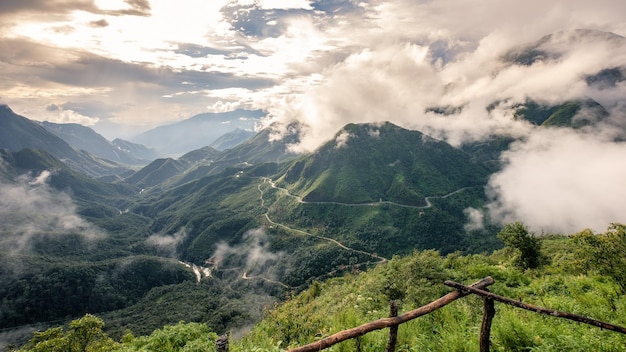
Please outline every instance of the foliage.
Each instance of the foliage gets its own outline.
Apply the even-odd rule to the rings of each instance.
[[[502,250],[490,255],[462,255],[456,252],[443,257],[433,251],[417,251],[410,256],[398,257],[365,273],[337,278],[320,283],[267,312],[265,319],[256,325],[250,333],[231,347],[232,351],[250,351],[252,346],[262,351],[277,351],[277,344],[283,348],[301,346],[340,331],[386,316],[390,298],[398,300],[404,312],[434,300],[449,291],[441,282],[446,279],[469,283],[488,275],[493,276],[496,283],[489,288],[493,292],[532,304],[583,315],[620,325],[626,325],[626,296],[620,294],[620,287],[612,281],[600,276],[586,276],[569,270],[578,258],[561,254],[574,252],[578,244],[558,236],[545,238],[541,243],[545,248],[560,248],[559,252],[548,252],[552,259],[537,269],[521,271],[517,266],[507,266],[509,259]],[[583,350],[606,351],[621,351],[626,344],[626,336],[594,327],[545,316],[497,303],[491,338],[493,351],[579,351]],[[478,351],[478,335],[482,312],[482,302],[477,296],[468,296],[434,312],[399,326],[398,351]],[[387,336],[384,330],[361,336],[359,344],[363,350],[384,350]],[[355,340],[350,340],[334,346],[328,351],[355,351]]]
[[[626,293],[626,225],[622,224],[612,224],[605,233],[596,235],[590,230],[585,230],[572,237],[572,241],[576,244],[576,252],[581,260],[580,264],[596,271],[601,274],[614,280],[620,287],[623,293]]]
[[[23,258],[32,261],[32,265],[46,268],[38,271],[28,269],[23,275],[14,275],[10,272],[0,273],[6,285],[0,286],[0,296],[3,302],[3,308],[0,314],[0,326],[6,327],[21,324],[52,320],[67,316],[79,316],[88,312],[99,312],[117,309],[136,303],[151,289],[158,286],[178,283],[188,280],[194,280],[193,274],[177,262],[165,259],[145,256],[136,256],[122,259],[96,262],[71,261],[47,262],[37,259]]]
[[[28,352],[53,352],[57,351],[62,352],[99,352],[110,351],[118,345],[109,337],[103,332],[104,322],[99,318],[88,314],[83,317],[71,322],[67,331],[64,331],[62,327],[52,328],[42,332],[36,332],[33,338],[19,351]]]
[[[541,252],[541,239],[530,232],[526,226],[519,222],[513,222],[515,223],[507,224],[496,236],[503,241],[506,247],[513,249],[516,253],[514,261],[516,265],[522,269],[533,269],[539,267],[545,259]]]
[[[154,331],[150,335],[136,338],[131,334],[126,334],[119,343],[114,341],[103,331],[104,323],[100,318],[88,314],[83,317],[69,323],[67,332],[61,327],[52,328],[42,332],[35,332],[33,337],[19,352],[107,352],[113,351],[118,352],[149,351],[160,352],[210,352],[215,351],[215,343],[218,337],[208,326],[198,323],[188,323],[180,322],[175,325],[169,325]]]
[[[131,338],[119,348],[112,351],[121,352],[147,351],[162,352],[210,352],[215,351],[215,343],[218,336],[205,325],[198,323],[187,323],[179,322],[178,324],[166,326],[161,329],[156,330],[149,335],[137,338]]]

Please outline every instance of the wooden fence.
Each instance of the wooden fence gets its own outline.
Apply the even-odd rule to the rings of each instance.
[[[398,316],[397,315],[397,308],[392,301],[390,317],[376,320],[351,329],[344,330],[310,344],[292,349],[287,352],[309,352],[322,350],[343,341],[361,336],[373,331],[390,327],[390,334],[386,348],[386,352],[394,352],[395,348],[398,326],[409,321],[432,312],[458,299],[470,294],[474,294],[483,297],[484,307],[482,323],[479,340],[480,352],[488,352],[490,348],[490,335],[491,323],[495,313],[494,301],[496,301],[538,313],[571,320],[626,334],[626,328],[575,314],[553,310],[524,303],[489,292],[486,288],[494,283],[493,278],[487,277],[468,286],[448,280],[444,284],[457,289],[428,304]]]

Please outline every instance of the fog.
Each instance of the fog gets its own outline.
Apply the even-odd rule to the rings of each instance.
[[[51,188],[48,184],[48,179],[53,171],[44,171],[37,175],[24,175],[18,178],[15,183],[5,183],[0,181],[0,217],[2,221],[0,228],[1,237],[0,243],[4,252],[10,254],[17,254],[27,252],[30,248],[33,239],[37,236],[53,236],[78,235],[87,240],[92,241],[103,238],[105,234],[77,214],[76,207],[68,194]]]

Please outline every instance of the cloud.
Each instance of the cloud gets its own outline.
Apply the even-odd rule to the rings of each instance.
[[[312,150],[332,137],[335,132],[348,123],[390,121],[403,127],[419,130],[457,145],[468,141],[479,140],[494,134],[503,133],[519,136],[529,132],[529,126],[513,118],[515,106],[530,99],[547,104],[556,104],[592,96],[602,100],[603,95],[619,100],[621,86],[594,90],[588,85],[585,77],[596,74],[604,69],[623,65],[626,60],[626,39],[602,31],[560,31],[535,43],[535,48],[550,55],[544,60],[538,60],[529,66],[507,59],[512,49],[522,46],[512,46],[506,36],[494,34],[480,40],[474,49],[459,53],[445,64],[435,58],[431,47],[427,45],[396,43],[360,50],[325,72],[320,84],[302,92],[297,92],[290,96],[283,96],[281,105],[271,100],[265,108],[271,113],[267,124],[277,127],[276,135],[283,134],[279,127],[285,127],[295,120],[303,122],[308,128],[297,150]],[[444,115],[436,111],[448,111]]]
[[[564,129],[535,130],[528,138],[513,145],[511,149],[503,155],[505,165],[502,171],[492,176],[488,185],[487,192],[492,200],[488,207],[493,221],[504,223],[522,221],[536,231],[544,231],[550,233],[573,233],[589,227],[599,232],[613,222],[626,222],[626,216],[623,210],[626,206],[626,189],[623,184],[626,179],[626,167],[622,164],[626,157],[626,143],[616,143],[595,134],[585,133]]]
[[[3,220],[0,226],[0,244],[5,252],[12,254],[22,253],[29,250],[33,239],[39,236],[51,236],[55,237],[69,235],[78,235],[89,241],[100,239],[106,236],[103,232],[83,219],[77,214],[76,207],[68,194],[51,188],[48,184],[48,180],[54,171],[44,171],[35,176],[25,175],[19,177],[15,183],[7,183],[0,180],[0,216]]]
[[[186,228],[182,228],[175,233],[171,235],[165,234],[153,234],[146,239],[145,242],[148,245],[154,247],[158,250],[160,255],[168,256],[174,258],[178,258],[179,256],[178,247],[187,236],[188,234]]]
[[[129,7],[121,8],[117,7],[113,8],[107,8],[108,3],[106,1],[82,0],[3,0],[0,4],[0,13],[10,14],[27,15],[31,19],[35,16],[41,16],[43,20],[47,14],[48,19],[61,15],[68,15],[74,11],[84,11],[95,14],[104,14],[112,16],[121,16],[125,15],[138,16],[146,16],[150,15],[151,6],[149,0],[123,0]],[[104,6],[97,6],[96,3]]]
[[[89,23],[91,27],[100,28],[109,26],[109,22],[105,19],[99,19],[101,20],[92,21]]]
[[[345,146],[347,145],[347,143],[352,136],[349,132],[344,130],[340,134],[336,136],[335,141],[335,149],[340,149]]]
[[[100,119],[85,116],[77,112],[70,109],[64,109],[60,106],[55,104],[51,104],[46,107],[46,111],[52,113],[48,117],[48,122],[61,123],[73,123],[80,124],[86,126],[91,126],[97,123]]]
[[[229,261],[232,262],[232,258],[237,262],[244,267],[244,271],[248,274],[256,275],[262,273],[266,275],[272,265],[276,264],[282,255],[282,252],[272,252],[270,249],[270,244],[268,236],[263,228],[258,228],[246,232],[243,236],[242,243],[236,246],[231,246],[223,242],[219,243],[212,257],[216,260],[218,265],[226,259],[231,258]]]
[[[469,232],[471,231],[475,231],[484,229],[485,223],[485,214],[481,210],[473,208],[466,208],[463,212],[467,218],[467,222],[464,226],[464,229]]]
[[[49,15],[68,13],[75,10],[95,11],[96,8],[93,4],[93,0],[71,0],[67,1],[59,0],[3,0],[0,4],[0,13],[10,14],[21,13],[21,12],[40,13],[48,12]]]

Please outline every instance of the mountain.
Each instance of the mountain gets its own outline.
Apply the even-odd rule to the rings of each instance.
[[[145,152],[150,150],[143,146],[135,144],[130,145],[129,142],[125,142],[117,139],[119,146],[109,141],[92,129],[88,127],[73,123],[69,124],[59,124],[48,122],[42,122],[41,125],[48,130],[62,139],[75,148],[80,150],[84,150],[96,156],[119,163],[130,165],[144,165],[155,159],[143,159],[140,154],[134,154],[133,151],[140,151]]]
[[[34,149],[26,148],[16,152],[6,152],[2,155],[3,163],[8,171],[7,174],[14,179],[23,174],[39,175],[45,171],[50,172],[48,184],[59,191],[68,192],[72,195],[73,199],[88,208],[107,208],[108,213],[115,214],[119,212],[115,206],[127,202],[128,195],[139,192],[134,188],[124,184],[117,184],[102,182],[70,168],[51,154],[41,149]]]
[[[537,41],[520,46],[511,50],[504,55],[503,60],[507,62],[525,66],[529,66],[538,62],[558,60],[571,49],[581,44],[587,44],[597,42],[605,42],[617,46],[622,46],[626,45],[626,38],[613,33],[587,29],[577,29],[556,32],[545,36]]]
[[[131,184],[142,187],[148,187],[160,184],[175,176],[179,175],[185,171],[188,167],[187,163],[170,158],[166,158],[162,159],[157,159],[125,179],[125,181]]]
[[[471,161],[471,157],[466,153],[447,144],[429,137],[417,131],[407,130],[387,122],[380,124],[349,124],[336,134],[334,139],[324,144],[311,155],[304,156],[290,166],[284,176],[279,179],[279,184],[302,197],[306,201],[331,201],[351,203],[365,203],[376,202],[381,199],[413,205],[425,205],[425,197],[431,195],[443,195],[464,187],[471,187],[483,184],[488,176],[487,170]]]
[[[251,131],[240,129],[239,128],[231,132],[226,133],[213,142],[209,146],[217,150],[221,151],[232,148],[248,140],[253,137],[255,133]]]
[[[239,110],[223,113],[206,113],[200,114],[179,122],[155,128],[132,138],[133,142],[139,143],[155,149],[162,153],[169,155],[180,155],[189,151],[210,145],[220,137],[237,129],[252,130],[259,119],[265,116],[264,112],[260,110]]]
[[[135,143],[118,138],[116,138],[111,142],[116,148],[129,154],[142,161],[152,161],[159,158],[163,156],[157,152],[153,149],[147,147],[143,145]]]
[[[608,117],[610,113],[601,105],[592,99],[571,101],[556,105],[552,105],[540,104],[530,100],[523,104],[518,106],[515,113],[515,118],[527,120],[536,125],[542,126],[563,127],[580,128],[594,124]]]
[[[121,181],[109,184],[73,171],[48,152],[30,148],[15,152],[3,151],[0,174],[11,180],[25,173],[51,172],[47,183],[55,190],[53,199],[75,202],[69,214],[80,216],[88,225],[74,216],[63,218],[79,221],[83,233],[95,226],[103,232],[99,240],[86,239],[75,233],[59,236],[43,234],[32,239],[31,247],[19,256],[21,274],[14,276],[5,264],[18,260],[0,255],[0,278],[6,283],[0,289],[6,314],[0,312],[0,328],[93,312],[106,312],[107,326],[121,335],[127,327],[140,334],[181,319],[206,322],[219,332],[245,325],[263,314],[257,303],[271,304],[288,292],[301,290],[317,280],[366,269],[395,255],[412,253],[415,249],[439,249],[442,253],[482,251],[498,247],[493,230],[466,232],[466,207],[480,208],[486,201],[483,188],[488,172],[463,151],[416,131],[409,131],[389,123],[346,125],[334,139],[310,154],[298,155],[289,152],[289,145],[298,141],[298,133],[271,142],[269,130],[263,130],[247,141],[222,152],[209,147],[197,149],[177,158],[160,158]],[[26,306],[36,307],[37,315],[19,316]],[[64,297],[83,303],[69,306]],[[45,219],[44,212],[31,218]],[[194,267],[201,279],[192,274]],[[188,268],[176,260],[186,261]]]
[[[255,228],[267,233],[268,256],[277,261],[267,268],[278,281],[297,288],[354,263],[376,262],[383,257],[409,253],[415,249],[435,248],[444,253],[458,251],[478,251],[497,246],[491,229],[469,233],[465,229],[466,217],[464,210],[470,207],[480,208],[486,200],[484,189],[489,171],[463,151],[416,131],[409,131],[389,123],[375,124],[351,124],[344,127],[335,138],[312,153],[278,162],[251,163],[247,166],[232,164],[218,172],[207,169],[182,183],[185,178],[202,167],[187,170],[174,182],[158,185],[130,207],[130,211],[153,219],[152,232],[173,233],[185,228],[186,238],[179,248],[181,256],[192,262],[202,262],[215,256],[221,242],[243,247],[248,240],[244,235]],[[284,152],[286,143],[268,144],[265,133],[259,133],[255,138],[233,149],[267,151],[270,146]],[[246,266],[240,250],[237,254],[228,267]],[[253,144],[256,137],[266,143]],[[339,246],[333,241],[341,242],[345,247]]]
[[[102,176],[122,173],[127,170],[125,167],[114,162],[101,159],[87,152],[74,149],[66,142],[37,123],[14,113],[7,105],[0,105],[0,148],[4,148],[10,151],[18,151],[25,148],[34,148],[44,150],[62,161],[73,169],[94,176]]]
[[[270,141],[270,129],[264,129],[250,139],[230,149],[219,151],[211,147],[205,147],[191,151],[176,159],[169,158],[156,160],[127,178],[126,181],[134,185],[145,187],[150,187],[159,185],[172,186],[181,184],[207,176],[219,174],[228,168],[234,168],[241,171],[252,166],[268,162],[281,162],[295,157],[294,153],[289,152],[287,145],[297,140],[297,135],[291,135],[277,141]]]

